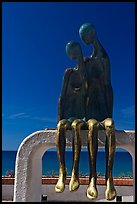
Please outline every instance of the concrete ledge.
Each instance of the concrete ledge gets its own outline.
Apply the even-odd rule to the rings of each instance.
[[[104,199],[104,195],[106,187],[107,186],[101,185],[97,185],[98,193],[98,198],[94,201],[89,200],[86,196],[86,193],[87,185],[80,185],[79,190],[74,193],[69,191],[68,185],[65,186],[65,190],[64,192],[59,194],[55,192],[54,187],[56,186],[52,185],[48,185],[42,185],[42,189],[41,194],[46,195],[47,195],[47,201],[50,202],[116,202],[116,199],[112,200],[113,201],[108,201]],[[122,196],[122,202],[133,202],[133,187],[131,186],[115,186],[119,196]],[[2,201],[8,201],[12,202],[13,200],[13,194],[14,186],[12,185],[2,185]]]
[[[19,202],[24,201],[22,202],[35,201],[40,202],[41,200],[41,196],[42,188],[41,190],[42,166],[42,157],[45,152],[50,148],[55,147],[56,137],[56,130],[42,130],[34,133],[25,138],[21,144],[18,150],[16,159],[15,174],[14,200],[15,202]],[[115,130],[116,138],[116,144],[117,148],[121,148],[125,149],[131,154],[133,161],[133,185],[134,187],[135,177],[135,132],[133,131],[119,131]],[[99,147],[104,147],[105,143],[105,139],[106,139],[104,131],[99,131],[98,137],[98,141]],[[66,133],[66,144],[69,148],[72,144],[72,131],[68,130]],[[82,146],[85,147],[87,146],[87,132],[86,130],[82,130]]]

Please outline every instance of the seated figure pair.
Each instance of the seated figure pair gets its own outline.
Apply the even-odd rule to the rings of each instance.
[[[80,157],[82,136],[80,131],[83,129],[88,129],[88,142],[89,164],[90,168],[89,183],[86,194],[89,199],[95,199],[98,195],[96,184],[97,177],[96,168],[96,160],[98,148],[98,130],[105,130],[106,136],[106,142],[105,146],[106,156],[106,176],[105,174],[106,185],[105,198],[110,201],[116,197],[116,191],[113,184],[113,178],[112,173],[115,150],[115,133],[114,122],[112,118],[113,104],[113,92],[110,77],[110,68],[108,55],[97,38],[95,27],[89,23],[81,25],[79,32],[81,38],[86,45],[93,44],[93,54],[89,57],[83,58],[81,47],[79,43],[71,41],[66,45],[66,51],[68,56],[72,59],[77,60],[77,67],[66,69],[64,76],[63,84],[61,94],[59,98],[58,109],[58,120],[56,140],[56,145],[60,168],[59,169],[59,178],[55,188],[55,192],[63,192],[65,188],[66,171],[65,160],[66,130],[73,130],[73,141],[72,145],[73,153],[73,159],[72,174],[69,186],[69,191],[76,191],[79,187],[79,161]]]

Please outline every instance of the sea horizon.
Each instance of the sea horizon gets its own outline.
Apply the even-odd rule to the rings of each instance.
[[[120,148],[116,150],[114,161],[113,172],[113,176],[118,177],[123,176],[127,176],[131,177],[133,176],[132,169],[132,159],[131,155],[125,150]],[[54,176],[59,174],[59,165],[57,155],[56,148],[52,148],[47,151],[44,154],[42,158],[42,175],[49,176],[53,175]],[[2,153],[2,176],[6,175],[6,173],[12,171],[14,175],[15,171],[15,163],[17,151],[3,150]],[[82,176],[88,176],[89,174],[89,161],[87,148],[82,148],[80,157],[79,170],[79,174]],[[97,175],[99,176],[103,176],[105,175],[105,171],[106,165],[105,166],[106,160],[105,148],[100,148],[98,149],[97,160]],[[67,171],[67,175],[69,176],[71,175],[72,163],[72,148],[66,148],[65,154],[65,158]]]
[[[127,152],[125,149],[121,148],[116,148],[116,153],[117,151],[122,152]],[[2,149],[2,151],[18,151],[18,149],[10,150],[12,149]],[[105,151],[105,148],[104,147],[100,147],[99,146],[98,151]],[[82,146],[81,151],[87,151],[88,150],[87,147],[83,147]],[[72,147],[66,147],[66,151],[72,151]],[[54,148],[49,148],[48,151],[56,151],[56,150],[55,146]]]

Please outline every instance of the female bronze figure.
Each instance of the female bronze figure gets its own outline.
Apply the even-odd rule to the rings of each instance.
[[[75,59],[79,62],[76,68],[70,68],[65,70],[64,78],[63,83],[61,94],[59,98],[58,109],[58,123],[57,128],[56,143],[57,151],[59,162],[60,167],[59,172],[59,179],[55,187],[55,191],[58,192],[63,192],[65,187],[66,170],[65,163],[65,145],[66,139],[65,134],[66,130],[71,129],[72,129],[73,133],[73,161],[72,174],[71,179],[69,185],[69,189],[70,191],[74,191],[78,189],[79,185],[78,171],[80,155],[81,147],[81,136],[80,131],[81,127],[85,124],[84,120],[85,114],[86,87],[86,81],[84,64],[82,52],[81,48],[79,43],[71,41],[66,46],[66,51],[68,55],[71,59]]]

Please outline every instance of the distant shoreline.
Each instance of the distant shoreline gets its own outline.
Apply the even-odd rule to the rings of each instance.
[[[113,181],[114,185],[123,186],[133,186],[133,178],[127,177],[113,177]],[[50,185],[54,185],[56,184],[58,180],[58,176],[42,176],[42,182],[43,186],[45,184]],[[3,176],[2,177],[2,185],[14,185],[15,177]],[[84,177],[79,177],[80,186],[81,185],[88,185],[89,183],[89,176],[82,176]],[[106,185],[105,178],[106,177],[98,176],[97,179],[97,185]],[[67,176],[65,182],[66,185],[68,185],[70,181],[71,177],[69,176]]]
[[[114,176],[113,179],[133,179],[133,176],[129,177],[131,176],[116,176],[118,177]],[[58,176],[54,176],[50,175],[52,176],[46,175],[42,175],[42,178],[58,178]],[[10,176],[2,175],[2,178],[15,178],[15,176]],[[105,179],[105,176],[97,176],[97,178]],[[89,176],[81,176],[78,178],[89,178]],[[71,176],[67,176],[67,178],[71,178]]]

